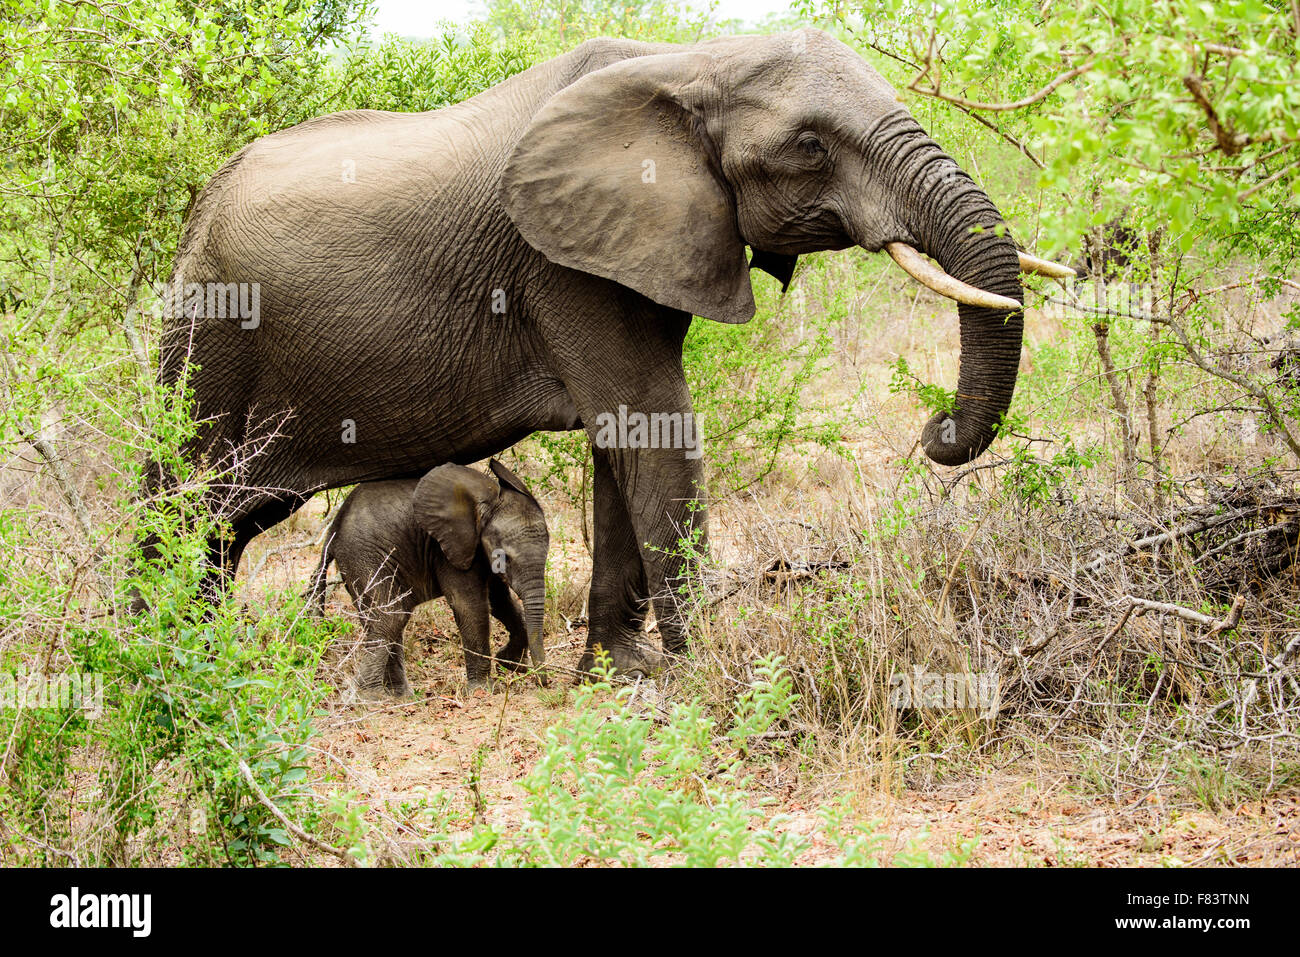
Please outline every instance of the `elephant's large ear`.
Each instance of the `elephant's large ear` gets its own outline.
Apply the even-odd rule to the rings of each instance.
[[[517,492],[536,504],[538,503],[521,478],[494,457],[489,463],[489,468],[499,481],[503,487],[507,487]]]
[[[483,525],[492,506],[500,492],[491,480],[478,471],[457,464],[446,464],[433,469],[422,478],[413,493],[412,500],[416,520],[426,532],[435,538],[448,560],[462,570],[468,569],[474,559]]]
[[[525,239],[554,263],[614,280],[664,305],[723,322],[745,322],[755,313],[743,241],[738,231],[733,196],[721,173],[717,153],[692,102],[693,85],[711,58],[701,53],[678,53],[629,58],[589,74],[554,95],[538,112],[507,160],[499,193],[506,210]]]

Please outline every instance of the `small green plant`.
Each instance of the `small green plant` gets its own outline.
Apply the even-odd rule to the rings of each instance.
[[[590,861],[642,866],[660,858],[694,867],[751,861],[768,866],[789,865],[807,847],[802,838],[779,830],[780,819],[763,820],[763,800],[748,791],[752,781],[742,764],[759,736],[788,713],[796,698],[778,659],[756,663],[754,683],[736,700],[732,725],[722,732],[698,700],[672,706],[661,726],[638,700],[641,690],[631,686],[614,687],[608,660],[597,665],[595,682],[578,690],[571,718],[547,730],[545,753],[523,784],[530,796],[530,816],[521,830],[513,854],[525,862],[553,866]]]
[[[335,827],[343,836],[343,846],[352,859],[360,866],[366,866],[371,862],[372,854],[368,838],[372,829],[361,813],[361,806],[358,801],[356,793],[351,791],[338,791],[330,795],[326,805],[327,814],[332,820]]]
[[[905,357],[899,356],[894,363],[889,387],[891,394],[910,394],[930,413],[939,413],[952,414],[957,411],[956,392],[945,389],[937,385],[925,383],[911,371]]]
[[[1002,479],[1003,490],[1007,496],[1028,506],[1042,505],[1049,501],[1076,472],[1094,467],[1099,457],[1096,449],[1078,450],[1071,439],[1067,439],[1062,450],[1053,454],[1049,460],[1035,456],[1028,444],[1016,450]]]
[[[820,814],[826,836],[839,851],[840,857],[832,863],[837,866],[852,867],[877,867],[885,838],[877,832],[875,821],[862,821],[855,818],[847,796],[842,796],[838,802],[823,807]]]

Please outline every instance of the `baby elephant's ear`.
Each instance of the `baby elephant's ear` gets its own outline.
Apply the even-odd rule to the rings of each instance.
[[[433,469],[420,480],[412,496],[415,517],[420,526],[437,541],[448,560],[459,569],[467,570],[473,561],[486,515],[499,495],[499,490],[491,480],[478,471],[457,464],[446,464]]]
[[[523,495],[535,504],[538,504],[533,496],[521,478],[499,461],[494,458],[489,461],[489,468],[501,483],[503,487],[507,487]]]

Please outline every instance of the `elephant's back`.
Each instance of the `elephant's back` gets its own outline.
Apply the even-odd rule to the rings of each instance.
[[[461,183],[471,187],[464,199],[483,204],[495,199],[495,187],[507,158],[535,114],[555,93],[587,74],[623,59],[675,49],[670,45],[601,38],[587,41],[568,53],[532,67],[464,101],[435,110],[415,113],[359,109],[323,115],[262,137],[238,152],[216,173],[196,203],[194,238],[214,228],[216,245],[227,245],[233,231],[246,233],[257,216],[307,225],[300,217],[322,216],[327,224],[337,212],[353,217],[357,229],[379,222],[402,223],[414,202],[427,209],[435,206],[442,192]]]
[[[371,481],[358,484],[346,498],[340,508],[334,527],[340,535],[351,533],[368,524],[395,527],[412,524],[414,520],[412,497],[419,482],[419,477]]]
[[[419,479],[411,478],[360,483],[345,500],[331,528],[332,541],[329,546],[340,571],[350,576],[365,575],[384,564],[394,563],[399,567],[408,568],[418,557],[419,538],[423,535],[416,523],[412,497]]]
[[[188,282],[257,282],[262,286],[262,307],[275,314],[279,298],[287,315],[304,303],[319,304],[321,288],[335,295],[364,296],[374,288],[365,277],[384,285],[397,279],[431,279],[452,294],[465,282],[479,282],[481,275],[461,276],[448,268],[460,263],[479,271],[486,259],[509,253],[499,247],[517,238],[496,194],[508,157],[542,103],[581,76],[628,57],[652,54],[669,48],[630,41],[601,39],[586,42],[569,53],[533,67],[465,101],[433,111],[413,113],[355,109],[321,116],[257,139],[232,157],[200,193],[183,234],[174,274]],[[356,303],[342,303],[338,313],[353,316]]]

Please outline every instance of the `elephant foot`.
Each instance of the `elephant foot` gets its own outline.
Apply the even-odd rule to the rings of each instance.
[[[409,682],[404,681],[397,685],[379,684],[363,684],[354,679],[348,682],[342,693],[342,700],[344,704],[361,703],[379,703],[410,698],[414,694]]]
[[[604,648],[617,676],[630,679],[649,678],[663,667],[663,656],[645,640],[620,642],[607,649],[601,642],[589,643],[578,665],[578,670],[581,674],[577,681],[582,682],[591,680],[598,653]]]
[[[503,670],[514,673],[526,671],[527,667],[523,662],[523,656],[526,650],[526,646],[515,647],[508,645],[494,656],[498,664]]]
[[[467,687],[469,696],[476,696],[480,692],[489,695],[493,694],[493,682],[490,676],[472,676],[467,679]]]

